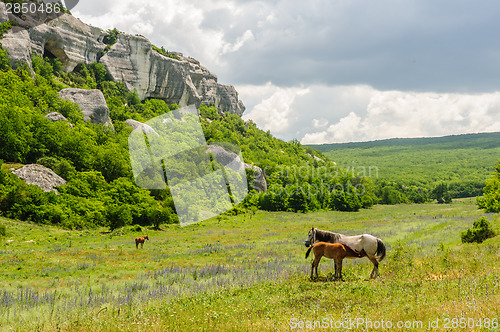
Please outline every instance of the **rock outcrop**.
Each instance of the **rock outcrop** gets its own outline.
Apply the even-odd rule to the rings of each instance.
[[[63,185],[68,182],[62,178],[50,169],[38,164],[30,164],[22,167],[11,172],[21,179],[23,179],[26,183],[35,185],[39,187],[46,192],[54,191],[56,194],[58,193],[56,187]]]
[[[126,122],[126,124],[134,128],[134,130],[140,130],[145,134],[155,134],[158,136],[159,136],[157,132],[150,126],[144,123],[132,119],[128,119],[124,122]]]
[[[218,84],[216,75],[201,66],[198,61],[184,56],[180,53],[174,53],[177,60],[163,55],[153,50],[150,42],[146,38],[122,33],[118,35],[117,42],[106,51],[107,45],[103,42],[108,33],[86,24],[68,14],[63,14],[45,23],[38,21],[34,17],[24,20],[6,12],[4,3],[0,2],[0,23],[8,19],[18,23],[0,41],[11,57],[13,64],[20,62],[31,65],[31,54],[57,57],[61,62],[65,71],[70,72],[80,63],[89,64],[93,62],[102,62],[110,73],[113,79],[122,81],[130,91],[136,90],[141,99],[148,98],[162,99],[169,103],[174,103],[184,106],[194,104],[198,106],[202,103],[215,105],[220,112],[242,114],[245,108],[233,86]]]
[[[252,178],[253,178],[253,183],[252,181],[251,185],[256,191],[261,192],[266,192],[267,190],[267,182],[265,179],[264,173],[260,167],[254,165],[244,164],[244,165],[246,169],[250,169]]]
[[[52,112],[44,116],[52,122],[61,121],[67,122],[70,128],[74,128],[72,124],[68,122],[67,118],[65,117],[61,114],[57,112]]]
[[[84,121],[89,121],[93,123],[102,124],[114,128],[110,118],[110,113],[105,100],[104,96],[100,90],[94,89],[90,90],[86,89],[68,88],[60,91],[59,94],[62,99],[66,99],[79,105],[80,108],[84,116]]]
[[[206,153],[210,153],[214,155],[219,163],[227,167],[236,172],[240,172],[244,169],[245,170],[249,170],[249,173],[252,179],[251,183],[249,183],[252,188],[259,192],[267,192],[267,183],[262,169],[257,166],[244,163],[241,159],[236,153],[225,150],[224,148],[218,145],[209,145]]]

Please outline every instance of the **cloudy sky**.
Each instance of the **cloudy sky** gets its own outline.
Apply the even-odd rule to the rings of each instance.
[[[500,22],[500,3],[496,1],[430,0],[314,0],[308,1],[276,0],[161,0],[81,0],[72,13],[87,23],[107,29],[115,27],[124,32],[144,35],[156,45],[194,57],[218,76],[220,83],[235,85],[247,109],[242,118],[253,120],[260,127],[285,140],[296,138],[305,144],[363,141],[396,137],[418,137],[496,131],[500,131]]]

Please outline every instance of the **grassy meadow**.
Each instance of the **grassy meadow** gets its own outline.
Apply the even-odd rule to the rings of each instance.
[[[0,223],[6,227],[6,236],[0,237],[0,331],[269,331],[349,329],[354,330],[425,330],[436,329],[499,330],[500,309],[500,235],[481,244],[460,244],[460,232],[470,227],[475,219],[483,215],[471,199],[460,199],[449,205],[380,205],[354,213],[328,211],[305,214],[257,211],[255,215],[222,216],[189,226],[165,225],[159,230],[125,228],[109,233],[102,230],[71,231],[4,219]],[[367,280],[373,265],[366,259],[344,260],[344,282],[332,281],[333,261],[323,259],[319,267],[320,279],[309,280],[311,257],[305,259],[304,239],[312,226],[346,234],[370,233],[381,238],[387,246],[387,255],[380,265],[378,279]],[[134,237],[148,233],[151,240],[146,242],[143,249],[135,249]],[[487,214],[497,233],[500,229],[499,214]]]

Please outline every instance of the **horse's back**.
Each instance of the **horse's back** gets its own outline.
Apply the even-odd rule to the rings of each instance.
[[[377,252],[378,238],[370,234],[365,234],[349,236],[342,235],[339,240],[340,242],[345,244],[351,248],[361,253],[363,252],[370,255],[374,255]]]

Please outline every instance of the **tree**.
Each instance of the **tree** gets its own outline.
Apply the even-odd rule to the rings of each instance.
[[[448,186],[446,183],[442,182],[436,186],[432,192],[432,197],[437,200],[438,203],[441,204],[443,203],[448,204],[452,202],[452,200],[451,195],[450,195],[448,190]]]
[[[123,227],[132,223],[132,215],[130,207],[127,205],[111,205],[107,211],[107,215],[108,225],[111,231]]]
[[[500,212],[500,160],[495,168],[495,172],[491,179],[486,180],[486,185],[484,189],[484,193],[483,197],[477,197],[476,200],[478,207],[485,210],[485,212]]]

